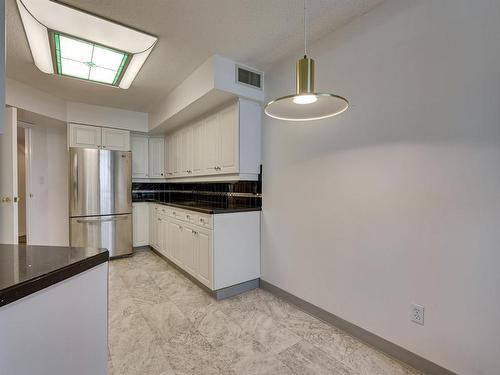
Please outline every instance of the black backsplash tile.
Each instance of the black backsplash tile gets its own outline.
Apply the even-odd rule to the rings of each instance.
[[[132,196],[133,200],[139,200],[154,199],[162,202],[175,203],[191,202],[208,203],[216,204],[223,207],[262,207],[262,201],[261,195],[262,191],[261,181],[240,181],[236,182],[200,183],[132,183]],[[231,193],[245,193],[250,196],[232,196]]]

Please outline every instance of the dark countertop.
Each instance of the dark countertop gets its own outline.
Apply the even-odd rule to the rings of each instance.
[[[164,205],[199,212],[207,214],[219,214],[241,212],[257,211],[261,211],[261,207],[253,207],[234,205],[230,205],[228,206],[220,204],[215,203],[193,202],[178,202],[174,203],[164,202],[156,200],[150,199],[133,199],[132,202],[150,202]]]
[[[0,306],[5,305],[85,271],[109,260],[109,252],[105,249],[74,247],[44,246],[12,245],[0,244]]]

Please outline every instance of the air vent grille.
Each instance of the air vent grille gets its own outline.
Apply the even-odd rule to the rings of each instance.
[[[255,88],[262,89],[262,73],[245,68],[240,66],[236,66],[236,79],[237,83],[251,86]]]

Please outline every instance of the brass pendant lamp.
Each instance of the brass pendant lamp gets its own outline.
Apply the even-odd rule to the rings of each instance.
[[[306,0],[304,0],[304,57],[296,62],[296,93],[291,95],[280,97],[269,102],[266,106],[264,111],[269,116],[278,119],[289,121],[303,121],[318,120],[337,115],[347,110],[349,103],[344,97],[338,95],[327,93],[316,93],[314,89],[315,67],[313,59],[307,57],[306,18]]]

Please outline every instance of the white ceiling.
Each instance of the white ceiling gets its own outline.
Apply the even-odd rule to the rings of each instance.
[[[155,104],[165,96],[211,55],[218,54],[264,71],[275,61],[299,50],[302,43],[302,14],[303,0],[79,0],[66,0],[65,3],[160,37],[158,43],[130,88],[124,90],[42,73],[34,66],[16,5],[14,0],[7,0],[7,76],[67,100],[147,112]],[[309,39],[314,41],[357,16],[365,13],[384,0],[308,0]]]

